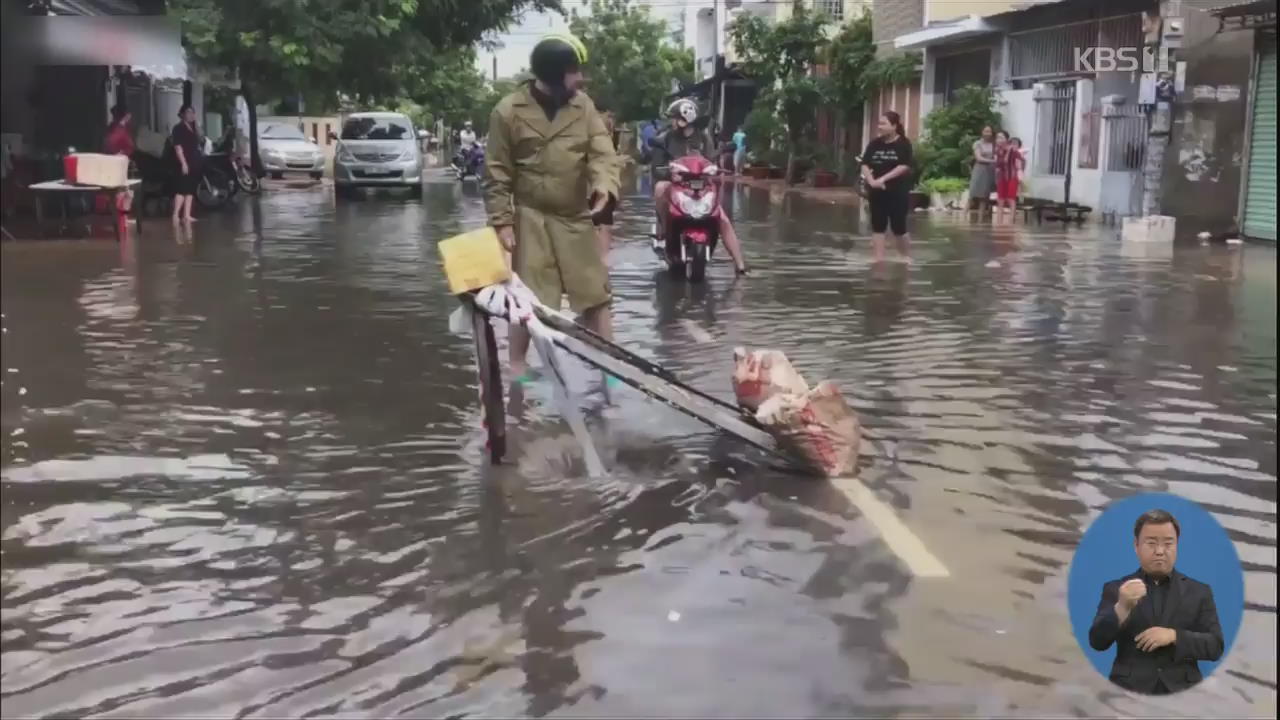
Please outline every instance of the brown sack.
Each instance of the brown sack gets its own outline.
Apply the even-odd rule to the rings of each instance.
[[[759,408],[756,419],[780,440],[781,444],[828,477],[836,477],[852,473],[857,466],[860,443],[860,427],[856,415],[846,402],[837,386],[829,381],[824,381],[805,394],[779,394],[772,397]]]
[[[770,397],[786,393],[803,395],[809,391],[807,384],[782,352],[774,350],[758,350],[748,353],[742,346],[734,349],[735,366],[733,385],[739,406],[754,414]]]

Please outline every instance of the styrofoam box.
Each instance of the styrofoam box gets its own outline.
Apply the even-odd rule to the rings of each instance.
[[[76,153],[71,156],[74,160],[74,177],[67,177],[66,181],[78,184],[109,188],[118,188],[126,185],[128,180],[129,157],[122,155],[114,155],[83,153]]]
[[[1173,216],[1146,216],[1134,218],[1125,218],[1121,237],[1127,242],[1146,242],[1173,243],[1176,222]]]

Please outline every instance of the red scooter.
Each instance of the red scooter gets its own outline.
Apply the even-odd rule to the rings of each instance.
[[[669,194],[667,224],[662,238],[658,234],[659,226],[655,226],[654,250],[666,263],[671,272],[683,275],[693,282],[702,282],[713,251],[719,239],[720,193],[718,185],[711,180],[720,172],[717,166],[701,156],[692,155],[672,160],[668,167],[671,185]]]

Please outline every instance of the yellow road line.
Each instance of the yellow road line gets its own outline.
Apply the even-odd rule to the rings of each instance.
[[[874,496],[872,492],[856,478],[840,477],[832,480],[833,485],[841,491],[867,518],[876,528],[886,544],[908,567],[916,577],[950,578],[950,572],[936,556],[932,554],[924,544],[897,516],[891,508]]]

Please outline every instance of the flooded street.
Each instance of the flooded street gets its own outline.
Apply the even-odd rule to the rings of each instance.
[[[809,380],[837,379],[867,428],[858,483],[806,480],[774,470],[766,457],[626,388],[594,425],[611,477],[591,481],[544,382],[533,385],[505,467],[486,466],[470,340],[448,334],[449,297],[434,243],[486,221],[478,189],[439,176],[416,199],[394,195],[335,203],[331,190],[281,190],[199,223],[183,243],[163,221],[147,224],[142,240],[3,244],[2,694],[5,717],[92,717],[929,716],[1275,717],[1276,709],[1276,250],[1267,247],[1181,246],[1167,253],[1121,245],[1112,228],[1000,228],[916,215],[915,263],[871,267],[866,224],[853,208],[737,187],[732,208],[754,275],[736,282],[723,250],[704,288],[662,278],[646,237],[650,211],[638,184],[621,208],[612,258],[617,341],[711,392],[730,398],[733,345],[783,349]],[[1105,503],[1147,490],[1173,492],[1207,507],[1231,534],[1246,570],[1244,623],[1217,673],[1172,699],[1123,695],[1085,661],[1067,619],[1066,582],[1073,547]]]

